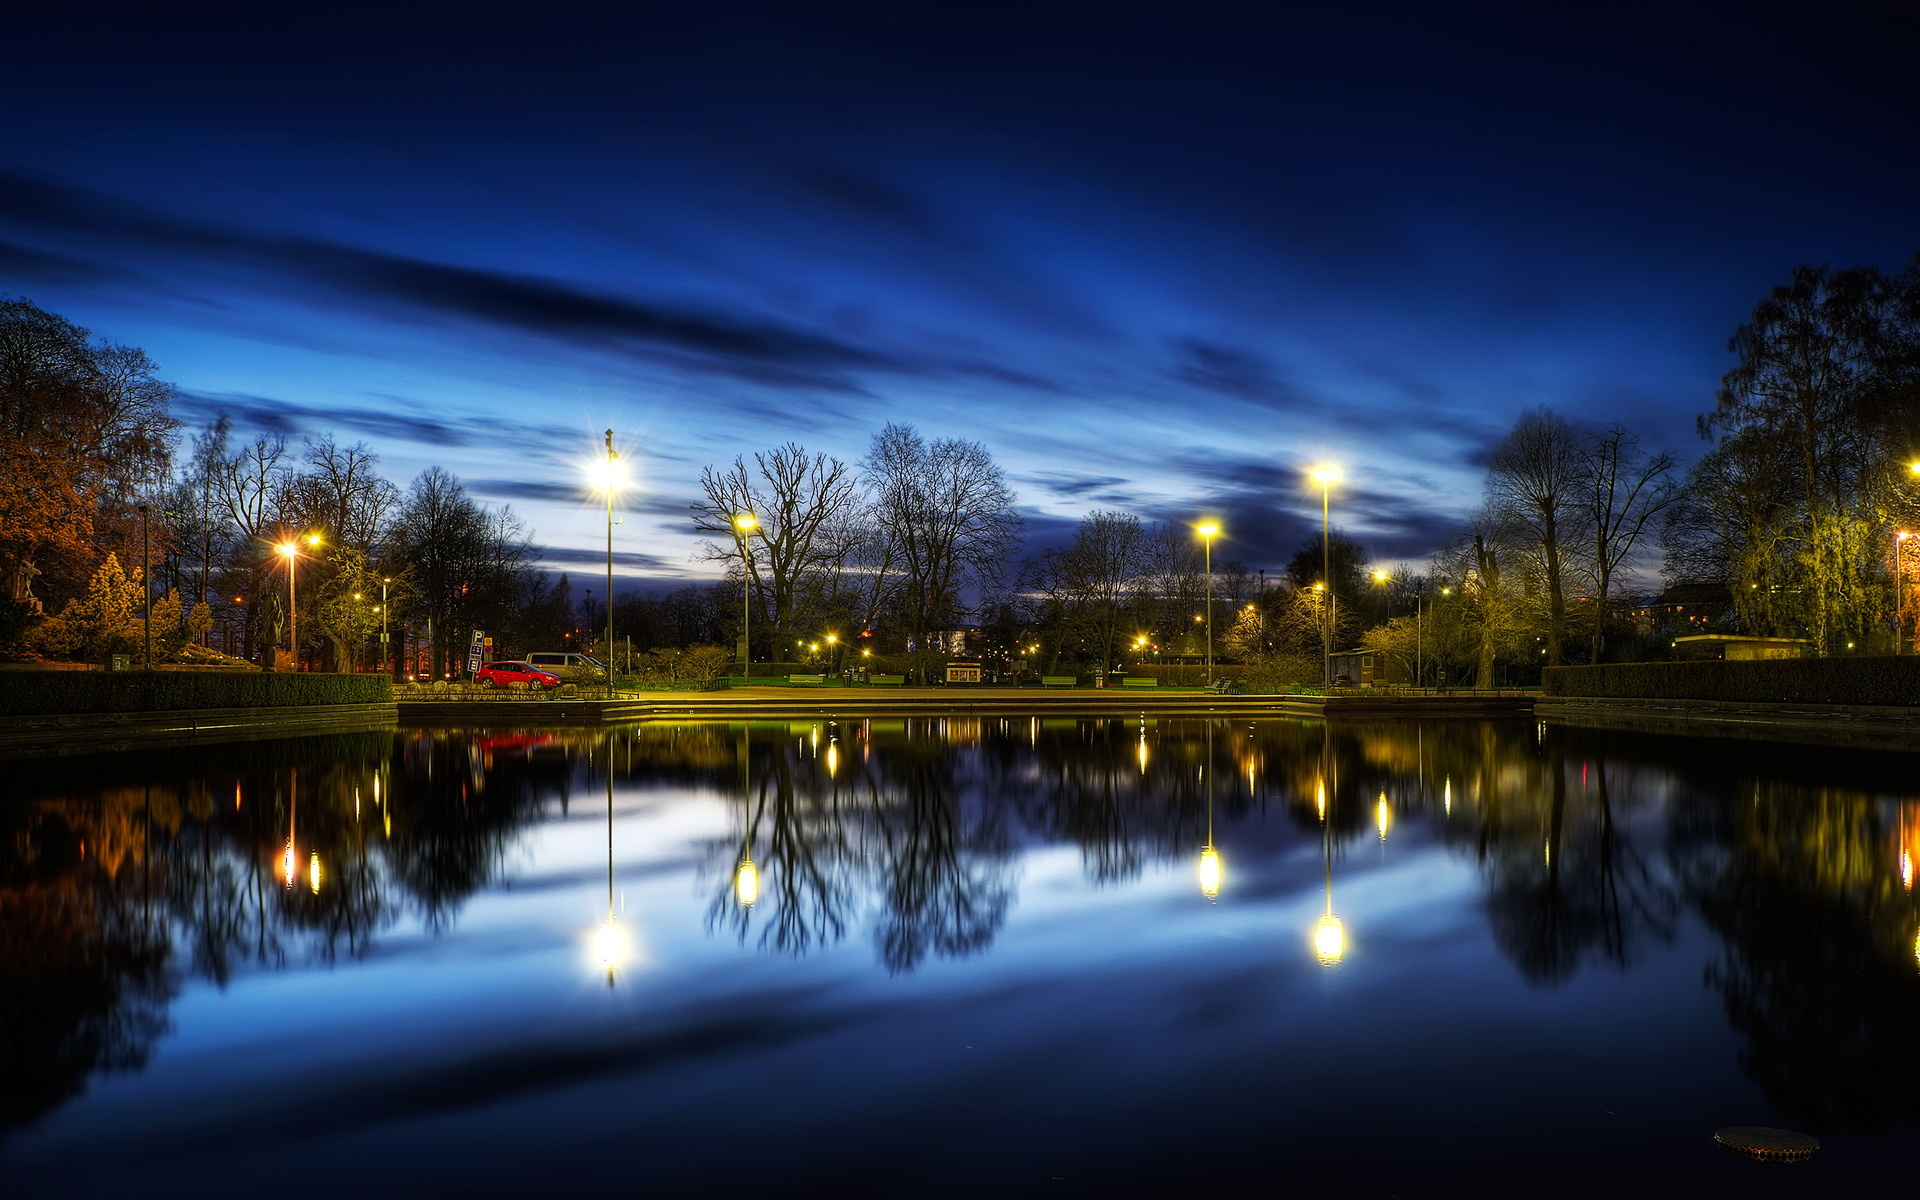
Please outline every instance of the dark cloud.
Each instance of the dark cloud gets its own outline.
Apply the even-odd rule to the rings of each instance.
[[[462,481],[467,490],[474,495],[497,499],[575,504],[589,502],[598,503],[584,481],[524,480],[493,478]],[[616,499],[616,514],[625,513],[678,517],[691,520],[690,502],[681,498],[652,495]]]
[[[579,549],[547,546],[536,548],[536,559],[542,563],[565,567],[570,566],[594,566],[604,568],[608,557],[604,550]],[[615,566],[657,572],[669,567],[667,560],[641,552],[616,550],[613,555]],[[672,569],[677,570],[680,564],[674,564]]]
[[[924,237],[943,238],[949,235],[930,207],[914,196],[901,189],[870,176],[822,161],[789,157],[778,164],[788,181],[806,193],[863,217]]]
[[[1122,477],[1078,475],[1062,472],[1041,472],[1022,476],[1022,481],[1034,484],[1062,497],[1080,498],[1096,492],[1105,492],[1131,481]]]
[[[64,284],[99,282],[124,274],[118,269],[101,263],[6,242],[0,242],[0,287],[22,281]]]
[[[1059,391],[1059,386],[1037,376],[988,363],[903,357],[755,316],[656,303],[598,292],[547,278],[428,261],[324,241],[213,229],[72,187],[0,171],[0,219],[42,231],[165,253],[199,256],[294,278],[364,300],[386,301],[422,313],[450,317],[607,351],[638,354],[680,369],[717,374],[774,389],[869,394],[849,373],[871,371],[923,376],[946,374],[973,375],[1030,388]],[[44,266],[61,266],[43,252],[34,251]],[[89,269],[80,259],[63,259],[75,270]]]
[[[1202,339],[1188,338],[1176,343],[1178,357],[1173,371],[1175,378],[1193,385],[1270,407],[1297,408],[1309,403],[1299,390],[1276,377],[1270,364],[1254,354]]]
[[[390,398],[397,404],[414,408],[408,413],[350,405],[314,405],[241,393],[211,393],[184,391],[176,393],[176,409],[190,420],[211,421],[224,413],[242,427],[289,435],[332,432],[342,427],[377,437],[440,447],[458,447],[508,443],[525,445],[580,438],[580,431],[562,427],[508,422],[495,419],[449,419],[426,415],[405,398]]]

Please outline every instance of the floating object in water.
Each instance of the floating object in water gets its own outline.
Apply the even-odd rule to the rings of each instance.
[[[1724,1149],[1743,1156],[1771,1162],[1794,1162],[1809,1159],[1820,1149],[1820,1142],[1812,1136],[1789,1130],[1767,1127],[1741,1126],[1720,1129],[1714,1134],[1715,1141]]]

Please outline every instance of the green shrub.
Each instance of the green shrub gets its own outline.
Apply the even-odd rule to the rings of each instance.
[[[0,715],[41,715],[376,703],[392,700],[391,680],[381,675],[309,673],[243,673],[176,671],[81,672],[77,671],[8,671],[0,688]]]
[[[1920,706],[1920,657],[1888,656],[1801,659],[1617,664],[1547,668],[1542,687],[1546,696],[1610,698],[1689,699],[1725,701]]]

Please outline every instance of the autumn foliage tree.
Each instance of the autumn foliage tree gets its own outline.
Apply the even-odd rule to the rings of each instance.
[[[103,521],[121,514],[136,494],[158,483],[166,471],[175,421],[167,414],[172,388],[154,376],[155,365],[142,350],[93,339],[88,331],[23,299],[0,298],[0,601],[30,605],[34,576],[46,574],[57,583],[76,588],[98,559],[97,544]]]

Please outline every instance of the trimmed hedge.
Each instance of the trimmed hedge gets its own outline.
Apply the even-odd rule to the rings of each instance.
[[[1552,697],[1626,698],[1908,706],[1920,706],[1920,656],[1861,656],[1772,660],[1610,664],[1546,668],[1542,693]]]
[[[1114,674],[1153,678],[1162,686],[1202,687],[1208,683],[1208,668],[1203,664],[1133,663],[1115,670]],[[1244,680],[1249,672],[1245,665],[1216,663],[1212,670],[1213,679]]]
[[[5,673],[0,682],[0,714],[14,716],[377,703],[392,701],[392,682],[383,675],[308,673],[241,673],[154,671],[100,672],[30,671]]]

